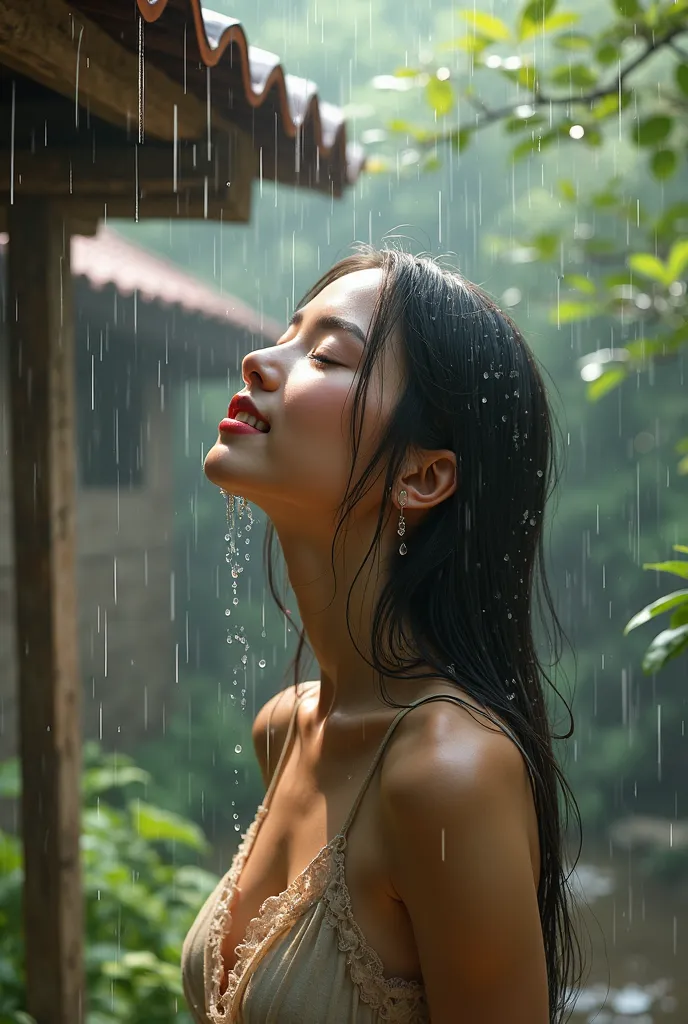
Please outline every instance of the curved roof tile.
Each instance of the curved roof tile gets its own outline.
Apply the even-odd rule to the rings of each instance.
[[[206,68],[213,69],[210,88],[213,103],[226,105],[227,117],[252,135],[256,147],[263,150],[262,171],[264,177],[340,196],[345,188],[356,180],[364,165],[363,149],[355,143],[347,143],[344,116],[340,108],[319,99],[316,83],[284,72],[279,56],[249,44],[240,21],[202,7],[200,0],[136,0],[133,11],[138,10],[146,25],[144,58],[205,99],[208,85]],[[122,7],[109,0],[73,0],[73,6],[83,11],[127,48],[138,52],[137,17],[123,17]]]

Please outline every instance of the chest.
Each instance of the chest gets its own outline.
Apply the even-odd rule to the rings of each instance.
[[[265,900],[282,893],[295,881],[298,896],[298,882],[324,857],[331,871],[335,869],[330,850],[323,850],[340,830],[355,799],[364,771],[353,768],[335,785],[323,786],[311,777],[289,773],[288,766],[273,795],[269,810],[249,847],[231,903],[229,927],[225,932],[222,943],[224,974],[221,990],[226,988],[227,974],[236,964],[236,947],[244,940],[248,926],[257,916]],[[348,833],[343,871],[353,916],[368,943],[382,960],[385,977],[420,978],[420,968],[411,926],[404,905],[391,894],[380,822],[377,777],[372,777]]]

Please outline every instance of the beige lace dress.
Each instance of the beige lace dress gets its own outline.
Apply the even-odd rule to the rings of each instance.
[[[266,814],[289,745],[300,700],[295,702],[285,742],[267,794],[242,840],[229,869],[203,905],[184,942],[181,961],[184,994],[196,1024],[377,1024],[384,1021],[396,1024],[429,1024],[429,1015],[422,982],[384,976],[381,959],[369,945],[353,917],[345,875],[347,833],[363,795],[396,725],[410,709],[435,699],[455,700],[450,694],[436,694],[421,698],[400,711],[390,724],[343,827],[281,894],[267,898],[248,926],[243,942],[236,948],[237,961],[228,975],[227,989],[220,995],[223,966],[221,951],[223,938],[230,926],[232,900],[243,866]]]

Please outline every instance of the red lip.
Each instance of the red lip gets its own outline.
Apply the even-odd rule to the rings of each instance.
[[[234,419],[238,411],[243,411],[266,423],[270,427],[269,420],[257,408],[249,396],[240,394],[233,397],[228,408],[228,419]]]

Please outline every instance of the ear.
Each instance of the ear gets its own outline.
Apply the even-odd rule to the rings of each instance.
[[[405,510],[426,511],[450,497],[456,491],[458,484],[458,473],[456,455],[452,450],[443,450],[423,451],[418,454],[401,477],[393,495],[394,504],[399,505],[398,496],[400,489],[407,491],[407,502]]]

